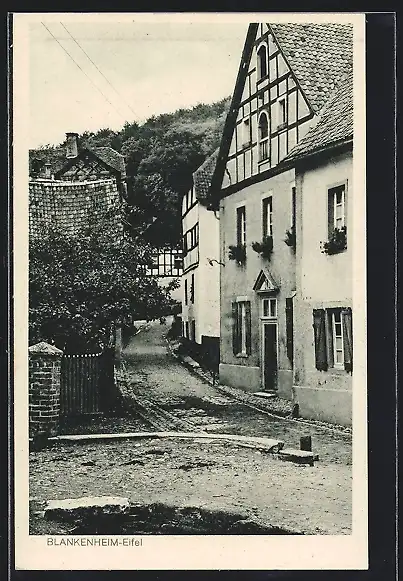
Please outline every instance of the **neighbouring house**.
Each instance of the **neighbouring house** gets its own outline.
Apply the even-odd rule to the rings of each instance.
[[[203,163],[193,175],[193,186],[182,199],[183,273],[181,280],[183,336],[189,341],[195,354],[202,358],[212,366],[217,366],[219,359],[220,307],[220,277],[219,218],[218,214],[207,210],[207,195],[217,159],[218,149]]]
[[[309,333],[313,333],[312,322],[305,317],[302,331],[298,311],[301,280],[314,279],[317,262],[314,254],[302,259],[309,250],[300,244],[299,235],[303,219],[305,230],[320,228],[316,212],[311,216],[301,209],[301,173],[295,169],[295,161],[288,157],[314,127],[319,127],[321,113],[352,67],[353,27],[348,24],[261,24],[249,26],[230,109],[227,118],[209,193],[209,208],[220,213],[220,307],[221,317],[220,340],[220,382],[254,392],[265,391],[297,402],[301,392],[296,361],[301,361],[300,349],[304,350],[304,357],[309,358],[308,347],[299,345],[297,339],[303,331],[309,344]],[[327,413],[325,401],[321,407],[300,406],[309,415],[339,421],[338,416]],[[326,286],[316,288],[314,297],[326,297]],[[310,192],[311,200],[320,195],[319,190]],[[346,305],[344,288],[339,300]],[[349,266],[342,260],[341,269]],[[322,169],[313,168],[313,175]]]
[[[69,181],[78,181],[110,178],[116,180],[117,188],[122,200],[127,199],[126,169],[124,156],[112,148],[108,147],[79,147],[78,133],[66,133],[66,153],[67,161],[60,169],[55,172],[54,176],[56,180],[63,179]]]
[[[350,71],[323,109],[318,122],[292,151],[286,160],[295,164],[296,180],[296,284],[298,291],[295,297],[295,310],[294,387],[301,414],[306,417],[317,417],[343,424],[350,424],[352,420],[352,373],[353,369],[352,308],[352,277],[353,271],[351,239],[353,213],[347,209],[352,207],[353,183],[353,75]]]
[[[159,285],[164,288],[174,281],[180,279],[183,271],[183,266],[182,251],[180,248],[164,247],[159,248],[155,247],[152,252],[153,258],[152,264],[147,271],[149,274],[157,277]],[[171,291],[171,297],[174,301],[181,302],[181,294],[180,287]]]

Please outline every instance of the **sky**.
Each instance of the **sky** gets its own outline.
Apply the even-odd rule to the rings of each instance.
[[[125,122],[143,122],[150,116],[192,106],[198,103],[211,103],[232,94],[248,26],[247,22],[156,21],[142,22],[129,18],[122,22],[93,15],[83,23],[61,14],[49,19],[41,19],[29,24],[28,46],[29,86],[29,148],[62,143],[66,132],[96,131],[102,128],[121,129]]]

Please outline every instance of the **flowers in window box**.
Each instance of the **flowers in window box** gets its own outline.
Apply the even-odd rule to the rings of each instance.
[[[246,259],[246,246],[244,245],[230,245],[229,248],[229,258],[230,260],[234,260],[241,264],[245,263]]]
[[[322,252],[326,254],[331,255],[335,254],[344,250],[347,248],[347,229],[345,225],[341,228],[335,228],[332,232],[327,242],[322,243]]]
[[[264,236],[261,242],[257,242],[257,241],[252,243],[252,247],[254,251],[261,255],[261,257],[270,260],[272,254],[273,248],[273,236]]]
[[[296,248],[296,238],[295,227],[293,226],[289,229],[287,229],[285,233],[286,237],[284,241],[287,245],[288,246],[294,249]]]

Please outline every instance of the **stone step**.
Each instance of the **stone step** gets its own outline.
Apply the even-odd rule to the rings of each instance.
[[[309,464],[312,466],[314,465],[314,461],[319,461],[319,455],[310,451],[306,451],[297,449],[287,448],[283,448],[277,455],[282,459],[292,461],[301,464]]]
[[[277,392],[273,391],[266,391],[264,392],[254,392],[253,395],[258,397],[267,398],[269,399],[277,397]]]

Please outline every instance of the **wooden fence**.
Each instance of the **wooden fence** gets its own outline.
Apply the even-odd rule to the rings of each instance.
[[[61,416],[70,416],[101,413],[109,408],[116,395],[114,381],[114,364],[113,355],[109,350],[101,353],[91,354],[63,355],[61,361],[60,412]]]

